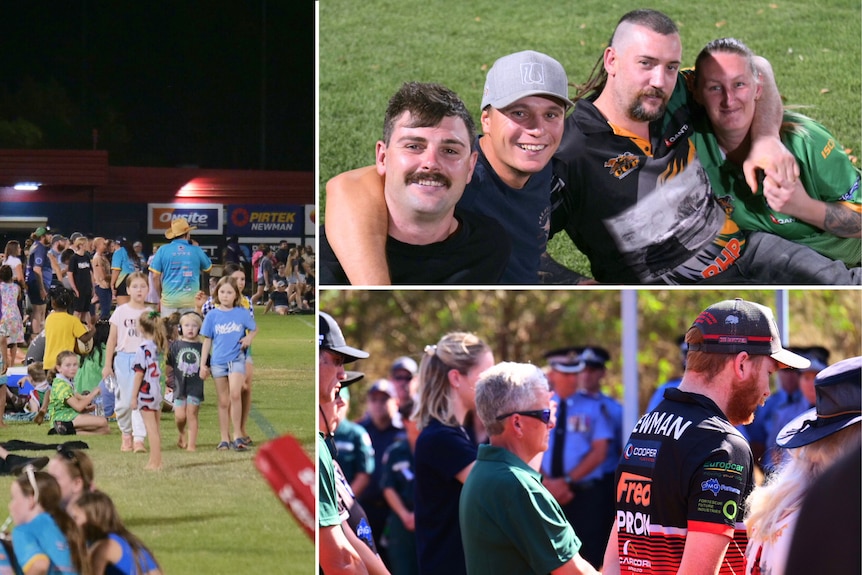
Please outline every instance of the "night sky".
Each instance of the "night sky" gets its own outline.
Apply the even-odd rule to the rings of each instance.
[[[99,129],[99,149],[108,149],[110,165],[314,171],[314,2],[291,0],[161,0],[141,2],[136,0],[4,0],[0,5],[0,147],[74,148],[93,149],[93,128]],[[265,93],[265,120],[262,124],[262,93]],[[262,41],[265,5],[265,51]]]

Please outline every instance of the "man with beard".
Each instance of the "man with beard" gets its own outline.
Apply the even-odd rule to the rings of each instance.
[[[747,538],[743,520],[745,499],[753,488],[754,461],[749,444],[734,425],[750,423],[756,408],[769,396],[769,376],[781,367],[807,368],[809,360],[784,349],[770,308],[737,298],[712,305],[699,315],[684,337],[688,347],[686,370],[679,388],[666,390],[663,402],[637,422],[624,449],[615,477],[616,519],[606,551],[603,573],[744,573]]]
[[[858,284],[858,280],[843,265],[794,242],[763,232],[744,233],[730,218],[715,196],[692,143],[694,101],[679,73],[682,56],[680,36],[674,21],[659,11],[643,9],[624,14],[591,77],[577,95],[575,111],[567,118],[563,139],[556,155],[555,172],[565,183],[562,205],[552,213],[552,233],[564,230],[589,259],[595,280],[606,283],[692,283],[706,281],[717,283]],[[800,171],[793,158],[780,142],[781,102],[767,60],[754,58],[763,84],[750,132],[751,148],[743,167],[748,187],[757,190],[757,169],[773,167],[782,180],[795,181]]]
[[[388,214],[388,238],[386,242],[386,256],[392,271],[392,284],[473,284],[496,283],[505,268],[510,249],[504,229],[492,219],[455,208],[476,166],[477,154],[474,148],[475,124],[457,94],[440,85],[411,82],[403,85],[390,100],[385,116],[383,138],[376,146],[376,172],[385,178],[383,193]],[[320,271],[322,284],[346,284],[349,278],[322,233]]]

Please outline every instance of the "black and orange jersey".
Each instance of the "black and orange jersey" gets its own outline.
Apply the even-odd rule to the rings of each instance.
[[[749,445],[741,433],[730,424],[714,402],[702,395],[669,389],[658,407],[640,418],[623,450],[615,478],[616,513],[615,522],[618,538],[618,550],[621,573],[678,573],[687,534],[696,531],[727,535],[729,543],[719,574],[743,573],[747,536],[743,520],[745,499],[753,488],[753,458]]]
[[[693,132],[691,96],[681,78],[676,84],[663,118],[651,123],[649,141],[611,125],[590,100],[580,100],[566,122],[564,136],[554,161],[555,174],[565,183],[561,203],[552,215],[552,233],[565,230],[579,249],[589,258],[595,279],[607,283],[656,283],[679,284],[693,283],[717,275],[733,264],[743,250],[745,237],[713,195],[707,175],[699,161],[690,138]]]

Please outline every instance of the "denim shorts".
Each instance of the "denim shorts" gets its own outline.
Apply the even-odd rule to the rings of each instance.
[[[244,374],[246,373],[245,364],[245,357],[225,364],[211,366],[211,372],[213,377],[216,378],[226,377],[230,374],[235,373]]]

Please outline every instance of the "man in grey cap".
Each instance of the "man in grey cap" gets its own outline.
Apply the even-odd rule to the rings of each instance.
[[[734,425],[751,422],[756,407],[769,396],[769,377],[783,366],[806,369],[810,361],[783,348],[771,309],[758,304],[738,299],[719,302],[702,311],[685,335],[689,353],[683,380],[677,389],[668,389],[657,409],[639,418],[624,448],[616,473],[616,518],[604,559],[605,573],[639,573],[657,570],[684,573],[740,573],[745,571],[746,528],[742,522],[746,498],[754,486],[754,459],[748,443]]]
[[[319,349],[318,416],[318,470],[319,474],[318,501],[319,518],[318,531],[320,566],[323,572],[368,573],[358,553],[348,540],[342,528],[342,518],[339,513],[334,472],[332,433],[336,416],[336,400],[342,381],[346,379],[344,364],[368,357],[368,353],[348,345],[337,322],[327,313],[319,312],[318,345]]]
[[[384,121],[383,140],[376,144],[376,172],[383,180],[383,205],[381,226],[389,228],[383,253],[391,266],[393,284],[485,284],[497,282],[505,267],[510,249],[504,229],[496,221],[456,206],[472,176],[477,158],[475,147],[475,125],[465,106],[455,93],[439,85],[410,82],[404,84],[389,101]],[[324,232],[320,239],[320,282],[326,284],[350,283],[343,267],[351,258],[338,257],[332,250]],[[366,255],[360,249],[355,255],[365,261]]]
[[[512,242],[512,254],[500,282],[508,284],[540,284],[540,260],[546,249],[552,204],[552,193],[556,188],[550,162],[561,141],[564,116],[573,105],[568,96],[567,76],[561,64],[547,55],[532,51],[523,51],[500,57],[488,71],[482,101],[481,125],[483,134],[478,140],[479,157],[473,177],[467,186],[458,206],[490,217],[503,224]],[[382,183],[366,167],[336,176],[327,183],[326,227],[332,247],[337,254],[363,254],[363,259],[346,262],[345,270],[354,283],[383,285],[390,283],[390,272],[383,254],[386,214],[381,192]],[[570,283],[580,279],[570,275]]]

